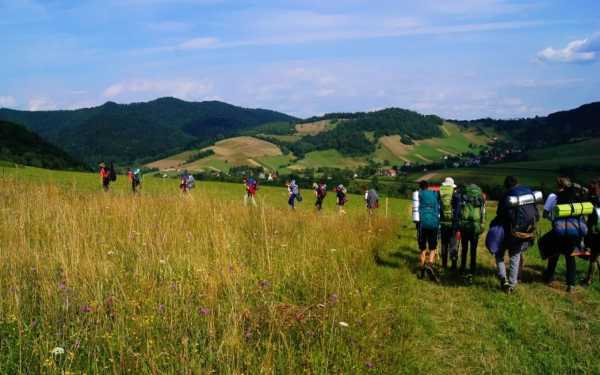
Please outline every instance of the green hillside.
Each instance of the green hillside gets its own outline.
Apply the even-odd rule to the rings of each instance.
[[[294,117],[268,110],[243,108],[216,101],[198,102],[187,102],[173,98],[163,98],[148,102],[123,105],[110,102],[98,107],[68,111],[20,111],[0,108],[0,119],[22,124],[68,152],[90,164],[94,164],[99,160],[114,160],[122,164],[145,160],[152,160],[183,150],[195,144],[201,145],[210,141],[237,134],[242,131],[266,123],[296,121]]]
[[[36,134],[30,131],[23,126],[3,121],[0,121],[0,161],[53,169],[83,169],[84,165],[59,148],[45,141]]]

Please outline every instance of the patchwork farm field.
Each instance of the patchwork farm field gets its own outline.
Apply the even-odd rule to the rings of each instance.
[[[332,192],[327,196],[324,212],[315,214],[309,190],[296,213],[287,210],[285,188],[260,187],[257,208],[242,206],[242,184],[198,182],[197,188],[187,195],[179,194],[177,180],[145,177],[141,194],[132,196],[122,175],[108,193],[101,193],[97,174],[0,167],[0,374],[26,373],[175,373],[375,373],[396,374],[599,373],[600,305],[600,282],[567,295],[561,282],[550,288],[539,281],[543,264],[535,247],[527,252],[523,281],[512,296],[498,290],[492,259],[482,246],[478,252],[479,271],[471,285],[452,273],[443,273],[440,285],[415,278],[417,254],[408,200],[384,199],[377,215],[368,217],[359,196],[350,196],[347,215],[337,215]],[[578,262],[579,277],[584,272],[585,262]]]

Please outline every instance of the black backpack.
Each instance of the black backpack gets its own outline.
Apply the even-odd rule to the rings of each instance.
[[[113,162],[111,161],[110,165],[109,174],[109,180],[114,182],[115,180],[116,182],[117,176],[116,171],[115,171]]]
[[[515,238],[527,241],[535,240],[537,223],[539,220],[539,214],[536,203],[523,205],[509,208],[509,227],[511,235]],[[508,196],[518,196],[526,194],[532,194],[531,188],[523,187],[517,187],[510,192]]]

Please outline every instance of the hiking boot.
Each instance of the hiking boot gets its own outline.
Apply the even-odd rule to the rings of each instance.
[[[418,274],[417,275],[418,279],[423,279],[425,274],[425,268],[421,268]]]
[[[473,282],[473,275],[471,273],[467,273],[469,274],[465,275],[465,280],[468,284],[472,284]]]
[[[510,287],[510,285],[507,279],[505,278],[504,278],[500,280],[500,288],[505,291],[507,291]]]
[[[432,267],[430,266],[426,266],[426,270],[429,277],[431,281],[433,281],[437,283],[439,282],[439,279],[436,273]]]
[[[513,294],[515,291],[515,287],[513,286],[509,286],[507,287],[509,288],[505,289],[505,293],[508,294]]]
[[[574,285],[568,285],[566,289],[566,290],[567,293],[571,293],[575,292],[576,289]]]

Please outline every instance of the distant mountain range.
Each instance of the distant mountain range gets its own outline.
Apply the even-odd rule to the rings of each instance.
[[[216,101],[196,102],[188,102],[168,97],[147,102],[123,105],[110,102],[98,107],[74,110],[48,111],[23,111],[8,109],[0,109],[0,120],[23,124],[49,141],[61,147],[73,156],[93,165],[102,160],[113,160],[122,164],[154,159],[207,141],[223,138],[239,131],[270,122],[281,121],[296,121],[295,117],[273,111],[261,109],[247,109]]]
[[[47,142],[37,135],[21,125],[0,121],[0,160],[20,164],[30,165],[50,169],[73,169],[80,170],[85,169],[84,164],[76,160],[59,148]]]
[[[97,107],[74,110],[48,111],[23,111],[0,108],[0,120],[22,124],[48,141],[60,147],[75,158],[93,166],[101,160],[113,160],[120,164],[142,163],[160,159],[188,149],[200,149],[221,139],[253,133],[260,137],[268,133],[266,129],[278,129],[279,138],[271,137],[267,140],[276,144],[283,150],[290,150],[298,159],[311,152],[334,149],[347,156],[358,157],[386,153],[385,149],[380,153],[382,139],[389,144],[401,142],[407,146],[412,146],[414,141],[426,152],[426,139],[438,139],[449,136],[443,120],[436,116],[424,116],[412,111],[394,108],[368,113],[334,113],[308,119],[303,122],[329,121],[334,125],[321,132],[294,137],[294,124],[304,121],[286,114],[264,109],[248,109],[216,101],[190,102],[168,97],[144,103],[120,104],[109,102]],[[470,121],[451,121],[466,131],[473,131],[493,129],[497,135],[528,148],[537,148],[589,138],[600,137],[600,101],[571,110],[559,112],[543,117],[506,120],[482,119]],[[402,144],[392,144],[390,148],[401,149]],[[438,152],[453,151],[437,146]],[[391,136],[400,136],[395,141]]]

